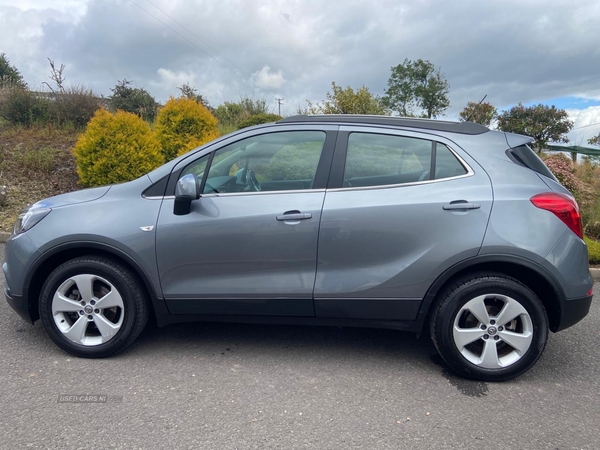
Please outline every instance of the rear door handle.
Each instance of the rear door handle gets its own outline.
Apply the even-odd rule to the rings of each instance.
[[[469,203],[465,201],[458,201],[456,202],[451,202],[450,204],[444,205],[443,204],[443,209],[452,211],[453,210],[469,210],[478,209],[482,206],[480,204],[470,203]]]
[[[281,215],[276,216],[276,220],[281,221],[296,221],[300,220],[311,219],[313,214],[309,213],[303,213],[295,212],[293,213],[285,213]]]

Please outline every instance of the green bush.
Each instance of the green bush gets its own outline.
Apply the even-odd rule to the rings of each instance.
[[[589,238],[586,236],[584,239],[588,247],[588,251],[589,263],[595,265],[600,264],[600,242]]]
[[[237,125],[243,120],[249,116],[244,110],[240,104],[231,102],[224,102],[224,104],[218,106],[215,110],[214,115],[218,120],[220,124],[225,125],[229,127],[233,127],[233,130],[237,130]]]
[[[592,189],[584,192],[577,199],[580,209],[584,231],[585,235],[596,240],[600,240],[600,198],[597,191]]]
[[[276,114],[258,114],[249,117],[238,124],[238,129],[240,129],[257,125],[265,123],[275,122],[282,119],[282,117]]]
[[[252,116],[260,114],[265,114],[269,111],[265,100],[251,97],[241,97],[239,102],[225,102],[214,110],[214,114],[221,125],[234,127],[233,130],[236,130],[241,122]]]
[[[93,90],[80,86],[70,86],[60,93],[56,93],[50,107],[50,115],[53,121],[58,125],[71,124],[78,128],[84,128],[94,115],[94,114],[101,106],[100,98],[94,94]]]
[[[46,122],[49,116],[50,100],[26,89],[26,88],[13,86],[0,89],[0,116],[8,122],[14,125],[23,125],[28,126],[37,123]]]
[[[121,110],[135,114],[147,121],[153,122],[156,116],[158,108],[158,104],[152,95],[142,88],[135,88],[131,87],[131,82],[125,79],[118,82],[116,86],[111,89],[113,95],[109,97],[109,102],[110,108],[113,112]]]
[[[74,149],[78,174],[82,185],[89,186],[96,186],[129,181],[139,177],[161,165],[164,161],[159,145],[154,136],[149,125],[135,114],[122,111],[112,114],[103,109],[99,109],[89,123],[85,132],[79,138]]]
[[[233,132],[237,131],[237,127],[235,125],[229,124],[224,124],[220,122],[218,124],[218,130],[219,136],[223,136]]]
[[[159,112],[155,126],[155,132],[166,162],[218,137],[218,131],[217,120],[206,107],[191,98],[171,98]]]

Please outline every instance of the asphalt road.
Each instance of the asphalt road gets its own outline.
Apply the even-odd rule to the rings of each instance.
[[[33,327],[21,320],[2,299],[0,309],[0,449],[33,448],[120,448],[281,449],[304,448],[327,449],[458,449],[600,449],[600,291],[597,283],[591,314],[576,326],[550,337],[546,351],[535,367],[517,380],[503,383],[472,382],[455,377],[441,364],[429,339],[395,331],[383,330],[221,324],[187,324],[147,330],[133,347],[121,355],[106,360],[86,360],[69,356],[52,344],[38,321]],[[106,403],[58,403],[60,395],[109,396]],[[0,244],[0,261],[4,261],[4,246]]]

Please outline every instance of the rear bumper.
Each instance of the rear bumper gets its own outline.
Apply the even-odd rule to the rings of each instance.
[[[28,303],[24,300],[22,296],[11,295],[10,290],[5,286],[4,292],[6,299],[9,305],[26,321],[31,324],[33,324],[33,321],[31,317],[30,310]]]
[[[588,314],[591,304],[593,296],[588,296],[580,298],[567,300],[563,300],[561,307],[560,321],[557,328],[553,331],[557,332],[565,329],[575,324],[583,319]]]

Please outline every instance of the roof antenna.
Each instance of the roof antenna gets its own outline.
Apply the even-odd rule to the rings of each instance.
[[[475,112],[476,111],[473,111],[466,120],[466,122],[469,122],[471,118]],[[478,107],[482,102],[483,104],[483,102],[487,96],[487,94],[486,94],[477,105]]]

